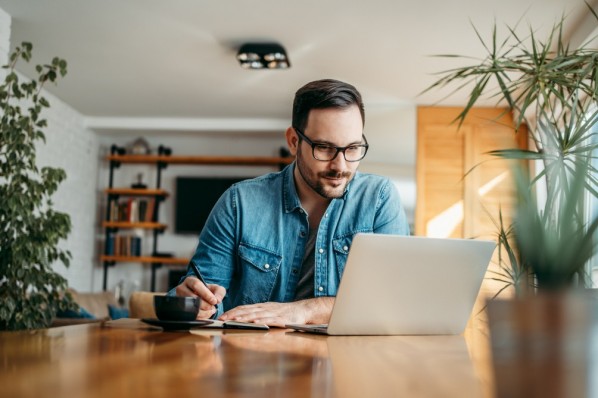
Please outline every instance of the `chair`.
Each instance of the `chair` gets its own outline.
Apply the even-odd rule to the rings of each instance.
[[[136,291],[131,294],[129,298],[129,318],[157,318],[154,308],[153,299],[155,295],[165,295],[166,293],[161,293],[140,291]]]

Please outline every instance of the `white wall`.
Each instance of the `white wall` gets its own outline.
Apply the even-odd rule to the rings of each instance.
[[[390,108],[370,107],[366,103],[366,123],[364,131],[370,145],[370,148],[366,157],[359,166],[361,171],[387,176],[394,182],[398,190],[410,224],[413,225],[414,219],[416,197],[415,180],[416,144],[416,120],[417,110],[415,104],[405,104]]]
[[[0,8],[0,66],[7,64],[8,60],[8,56],[10,48],[11,16],[6,13]],[[6,73],[6,69],[0,69],[0,79],[3,80]]]
[[[48,127],[44,130],[46,137],[46,144],[40,142],[37,146],[37,167],[49,166],[62,168],[66,171],[67,177],[53,197],[55,210],[67,213],[71,216],[72,229],[67,241],[61,243],[64,248],[70,250],[73,257],[68,269],[58,263],[55,267],[57,271],[66,277],[70,286],[81,291],[89,291],[92,287],[92,281],[94,260],[97,255],[95,248],[94,229],[96,213],[96,194],[98,162],[98,147],[96,134],[85,128],[82,115],[46,91],[44,95],[52,107],[43,111],[42,116],[48,120]],[[10,48],[10,33],[11,17],[0,9],[0,64],[6,64]],[[51,61],[35,59],[35,43],[33,43],[33,63],[45,63]]]

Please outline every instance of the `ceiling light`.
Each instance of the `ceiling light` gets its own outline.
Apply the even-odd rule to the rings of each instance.
[[[250,61],[258,61],[260,58],[259,54],[252,52],[244,52],[238,54],[237,57],[239,61],[247,62]]]
[[[286,69],[290,67],[290,63],[285,50],[282,46],[276,43],[249,43],[242,45],[237,54],[237,59],[242,67],[245,69]]]
[[[276,52],[278,53],[273,53],[265,54],[264,57],[265,60],[268,61],[285,60],[286,58],[286,54]]]
[[[264,64],[262,62],[258,61],[249,61],[245,62],[241,62],[241,67],[243,67],[245,69],[260,69],[264,68]]]
[[[268,62],[267,67],[270,69],[285,69],[289,68],[289,64],[285,61],[270,61],[272,62]]]

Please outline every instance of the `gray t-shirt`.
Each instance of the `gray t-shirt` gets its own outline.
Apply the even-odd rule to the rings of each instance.
[[[317,235],[317,228],[310,228],[300,273],[300,278],[297,285],[295,296],[295,301],[311,298],[314,298],[314,286],[315,264],[315,243]]]

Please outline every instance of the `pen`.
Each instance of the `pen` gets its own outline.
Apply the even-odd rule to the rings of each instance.
[[[196,266],[192,263],[188,263],[190,264],[188,265],[192,270],[196,277],[207,287],[207,284],[201,275],[199,271]]]
[[[205,281],[197,268],[193,263],[189,263],[189,268],[190,266],[193,271],[194,275],[207,287],[208,287],[207,283]],[[215,313],[214,315],[216,315]]]

